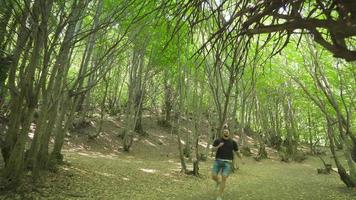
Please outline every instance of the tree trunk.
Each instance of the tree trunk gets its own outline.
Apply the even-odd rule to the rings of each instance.
[[[11,65],[8,77],[8,84],[10,91],[10,113],[8,129],[6,132],[5,141],[5,145],[2,149],[2,154],[6,165],[10,156],[10,154],[16,142],[18,133],[20,126],[20,120],[22,111],[22,104],[25,97],[20,95],[20,92],[16,86],[16,74],[21,55],[25,50],[25,54],[28,54],[29,50],[29,47],[26,47],[29,37],[30,33],[26,26],[26,22],[28,18],[29,13],[29,9],[24,9],[23,13],[21,17],[21,22],[20,26],[17,31],[18,33],[18,38],[16,42],[15,48],[13,52],[13,61]],[[26,62],[27,56],[22,59],[23,64]],[[27,0],[26,3],[29,3],[29,0]]]
[[[45,16],[46,5],[45,2],[35,1],[32,7],[32,11],[33,15],[31,15],[32,22],[31,26],[32,26],[31,32],[33,40],[33,47],[28,64],[23,61],[22,65],[25,66],[19,74],[20,78],[18,85],[21,91],[18,96],[13,96],[13,106],[23,107],[19,110],[21,117],[20,123],[16,123],[15,126],[9,128],[16,128],[11,130],[16,132],[8,132],[8,134],[17,134],[17,137],[9,137],[16,140],[12,149],[10,148],[9,158],[4,171],[3,175],[7,181],[9,186],[17,186],[21,179],[24,168],[24,152],[26,144],[26,139],[32,120],[35,108],[37,106],[38,94],[34,87],[34,77],[36,69],[40,62],[40,58],[43,47],[45,34],[44,36],[43,24],[45,20],[40,23],[40,18]],[[8,80],[13,90],[15,85],[12,81],[14,77]],[[39,8],[44,6],[44,10]],[[19,114],[12,113],[16,116]],[[12,73],[16,73],[13,70]]]
[[[125,129],[123,133],[123,145],[124,151],[129,151],[133,141],[133,135],[136,128],[139,128],[137,124],[137,119],[139,112],[136,108],[140,105],[141,100],[139,91],[140,85],[139,74],[141,65],[139,64],[141,60],[143,63],[144,56],[139,49],[138,44],[135,44],[133,52],[130,70],[129,75],[128,98],[126,107],[125,116]]]
[[[167,75],[168,77],[167,71],[164,77],[164,98],[165,96],[164,101],[165,108],[164,106],[165,116],[164,121],[166,126],[169,127],[171,122],[171,111],[173,107],[172,102],[172,87],[170,83],[169,84]]]
[[[194,83],[194,87],[193,102],[194,110],[193,108],[194,122],[194,149],[195,153],[193,161],[193,175],[198,176],[199,174],[199,163],[201,159],[201,155],[199,149],[199,145],[201,121],[201,113],[203,102],[203,95],[204,97],[203,90],[204,92],[203,84],[200,85],[201,92],[200,95],[198,89],[199,83],[198,76],[198,72],[195,72]]]
[[[348,174],[345,169],[340,162],[336,153],[333,135],[333,130],[332,125],[333,127],[333,122],[331,118],[326,117],[327,121],[327,134],[330,141],[330,149],[334,159],[336,165],[338,170],[338,174],[339,174],[341,180],[345,183],[347,187],[356,187],[356,179]]]
[[[177,111],[175,115],[175,122],[173,128],[173,133],[174,133],[177,135],[177,139],[179,155],[181,166],[182,167],[181,172],[186,173],[188,172],[187,167],[185,161],[184,154],[182,146],[180,128],[180,116],[181,118],[179,111]]]
[[[78,78],[79,78],[78,88],[82,88],[86,80],[86,86],[89,87],[92,85],[92,80],[91,75],[89,75],[89,79],[87,79],[89,70],[88,69],[89,66],[95,66],[93,61],[92,60],[95,44],[97,35],[97,31],[94,31],[89,37],[87,42],[86,45],[82,60]],[[78,107],[81,112],[80,113],[81,119],[84,123],[89,107],[88,103],[89,105],[90,90],[88,90],[80,94],[80,99]],[[104,0],[98,0],[92,26],[92,30],[96,30],[98,28],[100,21],[99,17],[102,11],[103,4]]]
[[[99,136],[102,131],[102,127],[104,119],[105,111],[105,105],[107,97],[108,92],[109,82],[106,77],[105,75],[103,79],[105,86],[104,95],[102,99],[101,106],[100,115],[100,119],[98,128],[96,132],[96,134],[92,135],[89,136],[90,139],[94,139]]]
[[[315,154],[315,152],[313,140],[312,126],[311,115],[310,110],[308,110],[308,120],[307,118],[308,125],[309,141],[309,146],[311,154]]]
[[[142,123],[143,109],[143,105],[144,91],[141,89],[137,91],[135,101],[135,113],[136,111],[135,118],[135,129],[134,127],[135,132],[140,133],[138,134],[144,135],[146,134],[144,130],[143,129]]]
[[[0,17],[0,58],[3,53],[3,51],[5,52],[6,37],[7,37],[11,36],[7,34],[10,33],[7,31],[9,22],[10,22],[11,16],[13,9],[13,2],[10,0],[2,0],[1,3],[2,5],[0,9],[0,13],[2,14]]]
[[[288,94],[285,96],[284,109],[284,113],[285,127],[287,134],[286,140],[284,141],[284,145],[286,148],[286,152],[288,157],[292,159],[294,159],[295,155],[296,155],[297,149],[298,139],[294,136],[296,136],[296,131],[294,125],[294,119],[292,111],[292,102]]]
[[[245,109],[247,105],[246,104],[246,100],[247,96],[244,94],[246,93],[245,91],[241,91],[241,102],[240,117],[240,121],[241,121],[239,133],[240,133],[240,138],[239,145],[240,143],[240,148],[242,148],[244,147],[246,143],[245,142],[246,139],[245,126],[246,123],[245,122],[246,116]]]
[[[63,159],[63,155],[61,153],[62,148],[64,143],[64,139],[69,127],[72,123],[77,106],[79,101],[78,97],[74,98],[71,98],[68,93],[66,93],[62,96],[61,105],[61,109],[58,117],[56,123],[56,128],[54,134],[55,138],[54,139],[54,146],[51,154],[50,157],[49,168],[53,168],[58,164],[62,163]]]
[[[26,111],[22,113],[22,121],[23,121],[21,130],[20,130],[15,143],[11,151],[5,167],[4,171],[2,175],[7,182],[5,183],[7,189],[13,188],[18,186],[21,179],[23,175],[24,169],[24,151],[26,144],[27,135],[33,118],[34,109],[33,107],[29,107]]]
[[[61,98],[63,84],[65,83],[67,74],[70,66],[71,49],[73,46],[73,39],[76,29],[75,30],[76,25],[79,20],[82,11],[84,7],[84,1],[82,1],[77,4],[74,1],[72,12],[66,32],[60,49],[54,65],[52,71],[51,76],[49,80],[47,88],[44,86],[42,86],[43,90],[42,92],[43,96],[43,104],[40,111],[41,115],[40,125],[38,125],[42,128],[38,131],[36,131],[36,135],[32,144],[30,151],[31,160],[33,171],[34,179],[39,178],[40,170],[46,169],[49,159],[48,145],[49,145],[50,136],[54,128],[55,122],[56,124],[57,114]]]

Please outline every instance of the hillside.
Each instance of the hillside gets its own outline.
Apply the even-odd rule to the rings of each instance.
[[[216,194],[213,181],[210,180],[210,169],[213,160],[210,156],[207,161],[200,164],[200,176],[196,177],[180,173],[180,163],[178,158],[176,136],[171,134],[169,129],[158,126],[156,118],[146,117],[143,124],[148,133],[147,137],[137,137],[129,154],[122,151],[121,140],[118,136],[122,127],[120,120],[109,118],[104,122],[103,132],[96,140],[88,139],[88,134],[94,131],[97,123],[94,119],[90,126],[72,131],[70,135],[66,140],[66,145],[63,151],[65,158],[65,164],[59,167],[57,173],[48,173],[47,178],[36,185],[24,184],[15,193],[9,192],[0,195],[1,199],[115,199],[126,200],[154,199],[214,200]],[[286,163],[280,162],[275,154],[270,149],[271,159],[258,162],[251,158],[243,158],[243,164],[239,163],[240,169],[229,178],[225,199],[235,200],[240,199],[278,199],[282,200],[295,199],[321,199],[325,200],[352,199],[356,198],[356,193],[345,188],[335,172],[329,175],[318,175],[315,170],[322,165],[318,158],[309,156],[307,160],[301,163]],[[325,156],[325,160],[331,160],[329,156]],[[188,121],[185,128],[189,130]]]

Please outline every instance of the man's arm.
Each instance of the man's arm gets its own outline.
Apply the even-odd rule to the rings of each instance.
[[[242,164],[245,164],[242,154],[238,151],[235,151],[236,156],[240,158]]]
[[[212,151],[217,151],[220,147],[224,145],[223,141],[222,143],[221,141],[217,146],[213,146],[212,149]]]
[[[238,151],[234,151],[237,157],[240,157],[238,158],[242,159],[242,156],[240,152]]]
[[[237,145],[236,141],[233,141],[233,148],[236,155],[238,157],[241,159],[242,159],[242,156],[239,151],[238,145]]]

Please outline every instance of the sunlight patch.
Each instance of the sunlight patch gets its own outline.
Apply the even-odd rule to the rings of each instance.
[[[80,152],[78,154],[83,156],[87,156],[90,157],[90,155],[86,153]]]
[[[86,153],[82,152],[78,152],[78,155],[89,157],[94,158],[102,158],[109,159],[113,160],[116,159],[116,155],[112,154],[105,154],[94,152],[90,152]]]
[[[33,140],[34,134],[33,132],[29,132],[28,135],[28,136],[31,140],[32,138]]]
[[[237,135],[235,135],[234,134],[233,139],[238,140],[241,138]],[[248,137],[248,136],[247,135],[247,137]]]
[[[28,132],[28,137],[31,139],[33,139],[35,130],[36,128],[36,124],[32,123],[31,122],[30,128],[30,132]]]
[[[108,177],[115,177],[115,175],[113,174],[111,174],[103,172],[96,172],[97,174]]]
[[[145,138],[144,143],[145,143],[151,146],[156,147],[157,147],[157,146],[146,139]]]
[[[182,128],[183,130],[184,131],[188,133],[192,133],[192,131],[191,130],[184,127]]]
[[[63,170],[68,171],[71,169],[67,167],[63,167]]]
[[[251,149],[251,152],[254,154],[258,154],[258,150],[256,149]]]
[[[207,147],[207,142],[200,141],[199,144],[199,145],[203,147]]]
[[[80,169],[75,167],[71,168],[81,173],[82,174],[89,174],[89,172],[85,170]]]
[[[177,166],[178,168],[181,167],[181,163],[174,160],[170,160],[172,159],[168,160],[168,163],[174,164],[176,168]]]
[[[158,139],[159,141],[162,145],[166,145],[164,141],[162,139]]]
[[[140,168],[141,171],[148,173],[154,173],[158,171],[154,169],[148,169]]]

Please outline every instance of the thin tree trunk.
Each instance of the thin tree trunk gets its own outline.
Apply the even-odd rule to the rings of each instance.
[[[55,63],[53,67],[51,75],[47,88],[43,87],[44,88],[43,95],[44,99],[43,104],[41,111],[42,115],[41,125],[42,129],[37,132],[30,150],[34,177],[35,179],[39,178],[39,173],[41,169],[46,169],[48,164],[49,156],[48,148],[50,137],[56,121],[58,109],[61,100],[62,88],[66,78],[70,65],[71,49],[73,46],[72,40],[76,30],[75,28],[85,4],[84,5],[85,1],[80,1],[77,5],[75,1],[74,3],[67,30],[64,37],[60,50]]]
[[[201,125],[201,113],[203,102],[203,92],[199,94],[198,90],[199,84],[198,76],[198,72],[195,72],[195,75],[194,80],[195,78],[193,102],[194,110],[193,109],[194,115],[194,143],[195,157],[193,161],[193,174],[196,176],[200,175],[199,174],[199,162],[201,158],[200,152],[199,149],[200,129]],[[204,91],[203,85],[201,83],[200,87],[201,91]]]
[[[21,116],[20,124],[15,126],[20,126],[19,133],[16,138],[16,142],[10,152],[9,158],[5,168],[3,176],[8,180],[8,185],[16,187],[20,181],[23,173],[24,167],[24,152],[26,144],[26,140],[27,134],[31,124],[35,108],[37,106],[38,94],[33,88],[35,70],[39,64],[41,52],[42,52],[44,32],[40,26],[43,25],[43,20],[39,26],[41,16],[44,17],[45,15],[40,8],[40,7],[44,6],[46,9],[46,4],[43,5],[44,2],[38,1],[34,1],[32,8],[32,13],[36,14],[31,15],[32,19],[32,25],[33,49],[28,63],[21,73],[20,70],[20,77],[19,86],[21,90],[19,97],[22,101],[14,101],[19,103],[17,106],[23,105],[22,109],[20,110]],[[22,64],[25,65],[24,60]]]
[[[287,93],[285,97],[284,108],[284,114],[285,126],[287,134],[285,145],[287,149],[287,153],[288,157],[294,159],[294,157],[296,154],[298,141],[296,137],[295,138],[296,132],[294,125],[294,118],[292,112],[292,102],[289,95]]]
[[[313,140],[312,125],[311,114],[309,109],[308,112],[308,124],[309,140],[309,146],[311,154],[315,154],[315,152]]]
[[[0,11],[2,14],[0,17],[0,56],[2,53],[1,51],[5,51],[5,45],[6,37],[10,36],[8,34],[7,27],[11,18],[11,16],[13,9],[12,2],[9,0],[2,0]]]
[[[165,72],[164,81],[164,92],[165,96],[164,101],[165,109],[164,107],[165,115],[165,119],[164,117],[165,125],[169,127],[171,122],[171,111],[173,107],[172,102],[172,87],[168,80],[168,76],[167,72]]]
[[[94,50],[97,34],[96,30],[95,32],[90,35],[87,42],[81,65],[79,74],[80,74],[79,89],[83,86],[85,79],[89,70],[88,69],[89,66],[95,66],[94,63],[95,63],[92,59]],[[85,92],[83,92],[80,96],[80,100],[79,105],[81,113],[81,119],[84,123],[89,107],[90,90],[89,90]],[[103,4],[104,0],[97,0],[96,12],[95,13],[92,26],[92,30],[94,30],[98,28],[100,20],[99,18],[102,11]],[[86,85],[88,87],[92,85],[94,73],[90,75]]]
[[[3,0],[3,4],[0,9],[0,13],[3,13],[0,17],[0,109],[4,103],[7,90],[4,86],[8,75],[8,72],[11,66],[12,60],[11,56],[8,54],[6,54],[6,42],[5,42],[7,37],[11,37],[8,33],[11,31],[7,31],[7,27],[11,18],[12,8],[11,2],[7,0]]]
[[[50,156],[50,168],[53,168],[58,164],[62,163],[63,159],[63,155],[61,153],[62,148],[64,143],[64,139],[69,127],[72,123],[77,106],[79,101],[79,97],[70,97],[68,93],[66,93],[62,96],[61,105],[61,109],[58,117],[56,123],[56,127],[54,135],[55,136],[54,141],[54,146],[52,152]]]
[[[175,122],[173,127],[173,132],[177,135],[177,139],[179,155],[181,166],[181,172],[185,173],[186,174],[188,172],[187,167],[185,161],[183,149],[181,139],[181,133],[180,124],[181,114],[183,110],[184,98],[183,85],[185,82],[185,73],[182,73],[182,64],[181,49],[179,41],[178,44],[178,61],[177,65],[178,65],[177,69],[178,73],[178,77],[176,90],[177,93],[175,115]],[[179,40],[180,34],[179,36],[178,34],[178,42]]]
[[[16,142],[18,133],[20,126],[20,120],[22,113],[22,107],[24,96],[21,96],[19,91],[16,85],[16,74],[21,55],[25,49],[25,54],[29,53],[29,47],[25,48],[29,38],[30,33],[26,26],[26,22],[30,11],[26,8],[23,12],[21,19],[21,23],[18,29],[18,38],[16,42],[15,48],[13,52],[13,61],[11,65],[8,77],[8,84],[10,91],[10,112],[9,123],[5,138],[5,145],[2,149],[2,153],[6,166],[9,159],[12,150]],[[22,59],[23,64],[26,62],[27,56]],[[28,0],[24,3],[29,3],[29,0]]]
[[[339,160],[337,155],[336,153],[333,135],[333,130],[332,125],[333,127],[333,121],[328,117],[326,117],[327,121],[327,133],[330,143],[330,149],[334,159],[336,165],[338,170],[338,174],[339,174],[341,180],[345,183],[347,187],[356,187],[356,179],[352,178],[346,171]]]
[[[99,123],[98,130],[97,130],[95,135],[90,135],[89,137],[90,139],[94,139],[99,136],[102,131],[103,121],[104,121],[105,109],[105,105],[107,97],[108,92],[109,82],[106,77],[105,75],[103,79],[105,86],[104,95],[102,99],[101,106],[100,115],[100,119]]]

